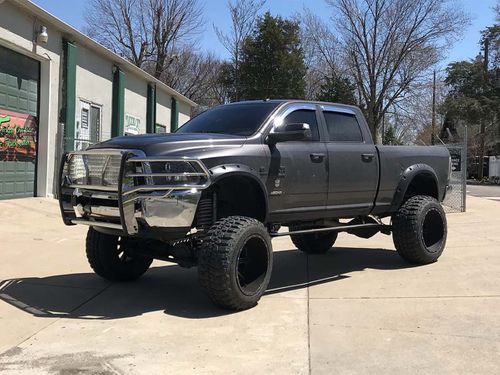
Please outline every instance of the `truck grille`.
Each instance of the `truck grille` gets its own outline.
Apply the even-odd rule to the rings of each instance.
[[[61,187],[120,192],[125,195],[141,191],[145,194],[170,190],[201,189],[206,188],[210,182],[209,172],[199,160],[183,158],[172,158],[154,157],[146,158],[140,150],[122,150],[106,149],[104,150],[92,150],[72,152],[67,154],[63,159],[63,163],[61,167]]]
[[[118,187],[119,174],[122,156],[118,155],[92,154],[88,154],[72,154],[67,162],[65,166],[65,175],[68,180],[69,185],[86,185],[112,187]]]

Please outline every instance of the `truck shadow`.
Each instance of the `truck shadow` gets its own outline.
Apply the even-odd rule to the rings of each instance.
[[[185,270],[175,265],[152,267],[139,281],[127,283],[108,283],[92,273],[67,274],[42,277],[30,277],[5,280],[0,283],[0,300],[36,317],[110,320],[138,316],[146,313],[163,310],[165,314],[194,319],[199,319],[225,315],[231,313],[213,306],[198,286],[196,269]],[[266,296],[309,287],[351,277],[350,273],[367,269],[379,269],[388,270],[412,267],[403,261],[394,250],[355,248],[338,248],[324,255],[307,255],[296,250],[278,251],[274,253],[274,268],[272,278]]]

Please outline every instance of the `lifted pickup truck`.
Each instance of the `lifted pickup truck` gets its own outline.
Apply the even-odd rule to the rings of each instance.
[[[353,106],[316,102],[267,100],[234,103],[220,106],[200,114],[172,134],[155,134],[119,137],[98,144],[85,151],[66,153],[61,164],[58,196],[63,220],[68,225],[82,224],[90,226],[86,242],[86,252],[90,265],[97,274],[107,279],[122,281],[136,279],[146,272],[153,259],[175,262],[184,267],[198,266],[199,282],[213,302],[225,308],[239,310],[254,306],[266,290],[270,279],[273,260],[271,238],[288,234],[298,249],[309,254],[323,253],[332,248],[340,231],[367,238],[380,232],[393,235],[394,245],[401,256],[409,262],[424,264],[436,261],[444,250],[447,234],[446,216],[440,204],[446,194],[450,172],[450,155],[445,147],[375,146],[361,111]],[[381,220],[390,216],[390,225]]]

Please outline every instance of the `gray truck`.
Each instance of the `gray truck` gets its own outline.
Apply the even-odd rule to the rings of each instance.
[[[89,226],[86,242],[87,258],[95,273],[109,280],[124,281],[136,279],[146,272],[154,259],[174,262],[183,267],[197,266],[200,284],[214,303],[224,308],[238,310],[250,308],[256,304],[267,288],[271,275],[273,260],[271,238],[289,235],[297,249],[309,254],[321,254],[332,248],[340,231],[367,238],[379,232],[393,235],[394,246],[403,258],[411,263],[424,264],[436,261],[444,250],[447,234],[446,216],[440,203],[445,197],[450,177],[450,155],[445,147],[399,146],[374,145],[366,122],[359,108],[340,104],[286,100],[266,100],[233,103],[216,107],[193,118],[174,133],[116,137],[85,150],[65,154],[61,163],[58,196],[64,223],[68,225],[83,224]]]

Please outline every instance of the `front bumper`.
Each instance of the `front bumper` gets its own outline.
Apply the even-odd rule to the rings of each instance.
[[[109,229],[121,235],[134,235],[150,229],[169,229],[175,231],[188,231],[192,226],[202,191],[210,185],[210,174],[200,160],[185,158],[146,157],[144,153],[137,150],[97,149],[86,151],[72,152],[64,155],[60,166],[58,198],[63,219],[66,225],[82,224]],[[195,173],[163,173],[153,172],[152,165],[162,163],[187,163],[194,167]],[[80,164],[80,172],[85,176],[77,181],[71,178],[71,163],[76,163],[77,157]],[[196,183],[187,183],[171,182],[176,178],[185,178],[186,176],[197,179]],[[90,165],[90,160],[97,157],[105,161],[100,165]],[[110,175],[113,182],[108,184]],[[115,165],[111,165],[110,159]]]

